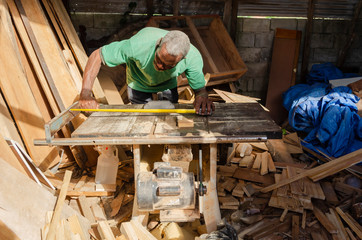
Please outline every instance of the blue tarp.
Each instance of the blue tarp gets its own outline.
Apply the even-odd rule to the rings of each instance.
[[[345,78],[352,75],[346,76],[338,69],[331,64],[321,64],[313,66],[311,71],[307,78],[310,84],[298,84],[288,89],[283,95],[283,105],[289,112],[289,124],[297,131],[302,131],[309,134],[304,139],[308,148],[314,149],[315,151],[319,150],[330,156],[338,157],[362,148],[362,119],[357,113],[357,109],[356,104],[360,99],[352,93],[351,89],[347,87],[339,87],[332,89],[326,81],[341,78]]]

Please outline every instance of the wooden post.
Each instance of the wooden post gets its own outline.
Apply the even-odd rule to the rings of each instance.
[[[219,207],[216,184],[217,161],[217,144],[210,144],[210,156],[209,165],[210,163],[209,170],[209,179],[206,183],[207,188],[207,192],[204,197],[204,210],[203,214],[207,231],[209,233],[217,229],[217,224],[221,219],[221,215]]]
[[[232,11],[232,4],[233,0],[225,0],[223,16],[223,22],[225,26],[225,27],[230,34],[231,19]]]
[[[303,52],[302,64],[301,73],[301,79],[304,80],[307,74],[309,61],[310,47],[311,38],[311,34],[313,26],[313,19],[314,11],[315,3],[314,5],[315,0],[309,0],[308,3],[308,17],[305,30],[305,36]]]
[[[138,220],[141,221],[144,226],[147,224],[148,220],[149,213],[147,212],[145,212],[139,211],[137,203],[137,184],[135,184],[135,191],[133,207],[132,215],[132,219]],[[139,145],[133,145],[134,163],[134,178],[136,182],[137,180],[137,176],[140,171],[141,153],[141,146]]]
[[[236,38],[237,24],[238,8],[239,2],[238,0],[232,0],[232,5],[231,18],[230,27],[230,31],[229,31],[231,39],[235,42]]]

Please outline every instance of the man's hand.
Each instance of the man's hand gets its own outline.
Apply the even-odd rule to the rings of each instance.
[[[213,112],[215,109],[214,103],[210,100],[208,98],[208,94],[205,88],[201,88],[203,89],[197,90],[195,91],[196,95],[194,103],[195,110],[197,114],[202,115],[210,115],[212,109]]]
[[[99,108],[99,104],[98,103],[95,99],[91,94],[91,91],[88,92],[88,91],[83,90],[81,93],[80,98],[78,102],[79,102],[79,108],[84,109],[97,109]]]

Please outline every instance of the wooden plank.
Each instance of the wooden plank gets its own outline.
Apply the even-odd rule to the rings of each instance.
[[[112,230],[107,222],[108,221],[99,221],[98,224],[97,228],[99,233],[102,238],[103,239],[110,240],[114,240],[116,239],[112,231]]]
[[[281,222],[283,222],[288,212],[288,208],[285,208],[283,211],[283,212],[279,220]]]
[[[339,207],[336,207],[336,210],[337,212],[348,225],[352,230],[353,231],[356,233],[359,238],[362,238],[362,229],[360,225],[351,217],[350,217],[348,213],[343,212]]]
[[[179,222],[194,222],[195,220],[200,218],[200,214],[198,210],[199,209],[184,209],[186,210],[180,209],[174,209],[170,210],[161,210],[160,213],[160,222],[174,222],[172,221]]]
[[[139,221],[132,220],[130,221],[132,225],[132,226],[135,231],[138,238],[138,239],[147,240],[154,240],[158,239],[154,237]]]
[[[242,158],[241,159],[239,162],[239,166],[241,167],[252,168],[253,164],[254,164],[254,160],[255,156],[253,155],[249,155],[251,156],[246,156]]]
[[[71,231],[76,235],[78,234],[81,240],[86,240],[86,238],[84,232],[84,231],[81,226],[78,218],[77,215],[73,215],[67,219],[69,223]]]
[[[238,94],[225,91],[224,91],[217,89],[212,89],[226,102],[236,102],[240,103],[251,102],[255,102],[260,100],[259,98],[255,98]]]
[[[267,152],[263,152],[261,155],[261,162],[260,175],[262,175],[262,176],[268,173],[268,163],[269,161],[268,154],[271,155]]]
[[[66,170],[63,180],[63,182],[60,192],[54,211],[52,219],[50,223],[49,230],[47,237],[47,240],[51,240],[55,239],[56,229],[56,228],[58,225],[60,220],[60,216],[62,209],[66,196],[67,191],[72,174],[72,171],[70,171]]]
[[[290,184],[291,193],[299,195],[303,195],[305,194],[304,187],[304,182],[302,178],[301,180],[295,181],[291,183]],[[295,168],[288,166],[287,168],[287,172],[288,178],[291,178],[297,175],[298,174],[296,168]]]
[[[34,98],[43,117],[44,121],[49,122],[53,116],[54,116],[51,109],[47,99],[42,89],[39,85],[36,74],[34,71],[30,61],[29,60],[28,56],[26,56],[25,50],[20,40],[18,35],[16,35],[16,37],[18,48],[20,53],[20,57],[21,63],[24,69],[24,72],[26,76],[29,86],[33,94]]]
[[[91,205],[87,198],[83,195],[80,195],[78,199],[79,204],[84,217],[85,217],[89,220],[91,224],[95,223],[96,221],[93,214],[91,209]]]
[[[14,122],[10,114],[9,110],[3,97],[1,93],[0,95],[0,130],[2,137],[8,138],[13,140],[17,142],[24,148],[24,146],[21,138]]]
[[[302,222],[301,226],[304,230],[306,226],[306,222],[307,214],[306,210],[304,210],[302,216]]]
[[[351,240],[357,240],[357,237],[356,239],[352,232],[347,226],[345,229],[347,233]]]
[[[271,172],[276,172],[276,168],[274,162],[270,153],[268,151],[267,156],[268,154],[268,171]]]
[[[124,188],[122,188],[120,192],[118,194],[116,198],[115,197],[111,203],[112,210],[111,214],[111,218],[112,217],[116,216],[119,211],[120,207],[121,208],[123,201],[124,197],[126,193]]]
[[[276,162],[294,163],[294,161],[291,155],[288,151],[287,148],[282,140],[278,139],[268,139],[268,142],[267,140],[266,145],[274,160]]]
[[[67,194],[67,196],[72,197],[78,197],[84,195],[82,196],[91,197],[98,197],[107,196],[111,196],[115,193],[111,192],[99,191],[98,192],[94,191],[68,191]]]
[[[25,143],[27,149],[38,166],[42,165],[41,169],[45,170],[50,163],[55,159],[56,159],[58,154],[56,148],[52,147],[44,147],[34,146],[33,140],[37,138],[42,138],[44,135],[43,125],[45,123],[27,82],[26,77],[20,63],[17,52],[12,46],[10,39],[6,34],[0,34],[0,42],[1,46],[4,46],[4,50],[0,54],[0,63],[3,68],[8,70],[0,72],[0,86],[7,102],[11,103],[9,106]],[[5,23],[2,17],[0,25],[0,32],[5,31],[5,25],[10,23]],[[1,6],[4,6],[4,1]]]
[[[255,169],[259,170],[261,166],[262,158],[262,154],[260,153],[256,153],[256,157],[252,168]]]
[[[211,68],[213,72],[217,73],[218,72],[219,72],[218,68],[215,64],[212,57],[211,56],[202,39],[191,18],[190,17],[186,17],[186,22],[192,33],[199,47],[200,51],[205,58],[206,61]]]
[[[233,190],[232,193],[232,195],[238,197],[242,197],[244,196],[244,192],[243,187],[245,184],[244,182],[239,182]]]
[[[323,190],[324,194],[326,198],[326,201],[334,205],[339,203],[339,201],[337,195],[331,182],[329,182],[323,181],[325,182],[321,182],[321,186]]]
[[[138,240],[137,234],[131,223],[132,222],[123,222],[121,225],[121,233],[129,240]]]
[[[79,67],[84,70],[86,64],[88,59],[88,57],[83,47],[75,30],[71,20],[62,2],[54,0],[50,0],[52,8],[53,7],[60,24],[61,29],[64,31],[64,35],[69,43],[69,47],[73,52],[76,58]],[[93,92],[97,100],[102,103],[106,104],[107,102],[106,98],[98,79],[96,79],[93,86]]]
[[[328,169],[336,165],[340,166],[338,171],[340,171],[353,165],[359,163],[362,155],[362,149],[356,151],[338,158],[322,165],[306,171],[291,178],[280,182],[278,184],[274,184],[265,188],[261,189],[262,192],[267,192],[272,190],[303,178],[304,177],[308,176],[312,176],[319,173],[324,171],[328,172]],[[333,170],[332,174],[335,173]]]
[[[287,112],[282,105],[282,93],[295,84],[295,78],[298,61],[294,59],[298,59],[301,36],[301,31],[290,30],[277,28],[275,33],[271,66],[269,78],[268,93],[267,92],[266,107],[270,110],[270,114],[277,124],[281,124],[285,120],[287,116]]]
[[[109,105],[125,104],[116,86],[110,76],[106,75],[108,74],[101,70],[98,75],[99,83],[103,91]]]
[[[287,196],[287,193],[290,192],[290,185],[286,185],[281,187],[275,190],[277,191],[276,195],[279,196]],[[288,179],[288,176],[287,169],[283,169],[282,172],[282,173],[278,181],[278,182],[282,180]],[[277,179],[278,174],[275,174],[275,178]]]
[[[299,222],[300,220],[298,215],[293,215],[292,218],[292,239],[296,240],[299,239]]]
[[[221,187],[230,192],[233,190],[236,185],[236,182],[237,180],[233,178],[227,178],[225,182],[221,184]]]
[[[338,232],[337,234],[333,235],[334,239],[341,239],[341,240],[345,239],[349,239],[348,235],[341,220],[339,216],[334,209],[330,208],[330,213],[326,213],[326,215],[328,218],[334,225],[337,228]]]
[[[217,164],[217,144],[210,144],[209,163],[208,167],[205,171],[205,176],[207,173],[210,179],[204,179],[207,187],[207,193],[203,197],[203,207],[204,205],[203,214],[205,219],[205,223],[208,234],[209,233],[217,229],[217,223],[221,220],[221,216],[217,194],[216,182]]]
[[[326,216],[318,207],[314,206],[313,211],[313,212],[315,216],[318,220],[326,229],[330,234],[336,234],[338,231],[336,227]]]
[[[235,198],[232,196],[229,195],[225,197],[218,197],[218,200],[221,205],[228,206],[239,206],[239,201]]]
[[[234,178],[241,179],[249,181],[267,184],[273,184],[274,182],[273,178],[270,176],[262,176],[257,172],[252,171],[247,169],[239,168],[235,171],[235,172],[233,176]]]
[[[106,216],[104,212],[104,209],[100,207],[97,203],[93,203],[92,205],[91,203],[91,207],[95,220],[98,221],[103,221],[107,220]]]

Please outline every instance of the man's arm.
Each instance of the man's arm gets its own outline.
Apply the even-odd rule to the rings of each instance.
[[[87,62],[83,75],[82,89],[80,95],[79,104],[80,108],[89,109],[98,108],[99,105],[95,99],[92,95],[92,90],[95,79],[97,76],[99,72],[101,65],[102,62],[100,49],[96,49],[90,56]]]
[[[196,96],[195,97],[194,106],[197,114],[204,115],[207,113],[208,116],[211,112],[211,108],[214,112],[215,108],[214,104],[208,97],[208,93],[205,87],[203,87],[203,88],[195,90],[194,91]]]

